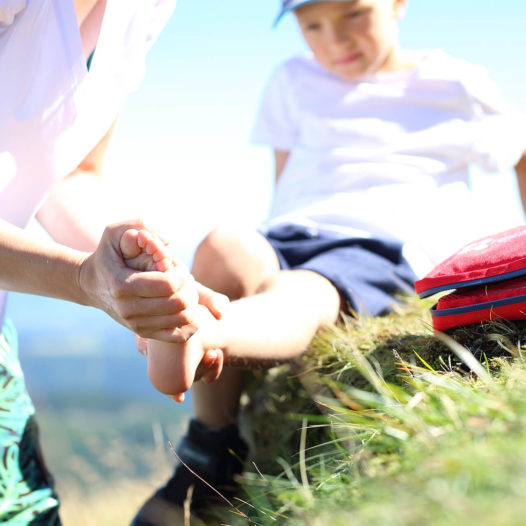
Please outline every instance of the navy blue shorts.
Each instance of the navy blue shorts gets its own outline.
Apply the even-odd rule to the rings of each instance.
[[[381,315],[389,313],[397,302],[395,296],[401,292],[414,292],[413,283],[417,278],[410,266],[402,255],[402,244],[396,241],[375,239],[353,238],[334,239],[313,234],[306,228],[296,225],[281,225],[271,229],[263,234],[276,252],[282,270],[302,269],[316,272],[331,281],[348,303],[349,312],[359,314]]]

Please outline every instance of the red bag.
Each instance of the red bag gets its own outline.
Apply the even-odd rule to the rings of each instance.
[[[499,319],[515,320],[526,319],[526,225],[524,225],[480,239],[468,244],[437,266],[424,278],[415,282],[415,289],[418,295],[423,298],[442,291],[453,290],[453,292],[440,298],[437,303],[431,310],[433,326],[437,332],[458,326]]]

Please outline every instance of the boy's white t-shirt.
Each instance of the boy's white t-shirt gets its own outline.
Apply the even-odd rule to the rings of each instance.
[[[54,183],[72,172],[108,131],[121,110],[128,94],[138,86],[144,73],[146,54],[175,8],[175,0],[107,0],[99,38],[89,73],[83,50],[73,0],[1,0],[0,5],[0,156],[0,218],[24,229],[42,204]],[[4,295],[0,291],[0,315]]]
[[[273,205],[266,227],[286,223],[302,224],[316,231],[342,236],[395,238],[405,243],[413,255],[417,253],[426,257],[417,270],[420,274],[464,243],[499,229],[491,217],[491,209],[482,209],[469,191],[468,168],[471,162],[490,172],[502,171],[513,167],[526,149],[526,128],[523,121],[504,103],[498,88],[490,80],[485,69],[452,57],[440,50],[420,52],[419,68],[410,71],[376,74],[356,82],[345,81],[323,69],[311,56],[293,58],[276,69],[264,93],[252,140],[291,153],[277,184]]]

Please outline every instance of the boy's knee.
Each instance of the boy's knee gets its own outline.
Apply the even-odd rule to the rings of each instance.
[[[215,229],[209,233],[196,249],[192,271],[196,279],[212,289],[227,295],[231,299],[237,299],[254,294],[261,281],[278,266],[274,254],[270,246],[262,236],[255,232],[245,232],[232,229]]]
[[[234,230],[223,228],[218,228],[211,231],[203,240],[197,248],[196,257],[197,259],[199,252],[204,252],[204,255],[208,256],[210,255],[225,258],[232,252],[232,247],[242,246],[242,234],[239,232]]]
[[[244,296],[245,292],[241,275],[235,261],[243,244],[233,231],[222,229],[215,229],[208,234],[198,246],[195,253],[192,271],[197,280],[209,287],[228,296],[233,300]]]

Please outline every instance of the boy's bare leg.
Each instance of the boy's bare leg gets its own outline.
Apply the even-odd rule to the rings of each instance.
[[[218,381],[210,384],[195,384],[193,390],[195,416],[202,424],[215,428],[224,427],[236,421],[240,395],[243,389],[242,370],[227,367],[231,365],[243,368],[271,367],[297,357],[306,349],[318,329],[337,320],[340,310],[340,295],[330,282],[318,274],[306,271],[282,271],[265,282],[263,291],[253,296],[232,302],[230,309],[216,326],[220,330],[215,336],[205,325],[201,330],[204,339],[212,334],[214,344],[223,350],[226,367]]]
[[[214,232],[197,250],[193,269],[194,275],[205,285],[232,298],[238,298],[219,322],[203,307],[197,307],[196,312],[201,329],[184,344],[171,344],[150,340],[148,347],[148,371],[151,382],[159,391],[172,396],[187,390],[193,383],[197,368],[207,350],[219,348],[224,350],[227,363],[241,367],[269,367],[297,356],[306,348],[319,327],[336,320],[340,307],[339,293],[330,282],[316,273],[305,271],[281,272],[275,254],[265,239],[258,234],[240,236],[223,232]],[[197,384],[194,390],[196,418],[202,423],[211,427],[223,427],[235,420],[242,386],[242,371],[230,370],[218,383],[207,385]],[[132,233],[123,238],[122,249],[130,264],[146,270],[158,269],[158,265],[169,266],[169,260],[160,241],[141,231],[135,239]]]
[[[274,251],[263,237],[255,233],[242,236],[225,232],[215,232],[203,242],[197,251],[192,271],[196,279],[233,299],[241,298],[232,302],[229,310],[216,327],[216,335],[204,327],[203,338],[211,337],[225,352],[226,361],[243,367],[270,366],[297,356],[307,347],[318,328],[337,319],[340,308],[340,296],[332,284],[322,276],[308,271],[281,272]],[[210,384],[196,383],[193,388],[194,413],[197,420],[210,427],[222,428],[236,421],[243,384],[243,369],[226,367],[218,381]],[[211,260],[217,264],[210,265]]]
[[[255,233],[243,236],[222,232],[214,232],[201,244],[196,253],[193,269],[194,275],[205,285],[232,298],[237,298],[218,322],[205,307],[197,307],[196,312],[200,329],[184,344],[170,344],[154,341],[149,341],[149,376],[155,388],[171,396],[184,391],[192,385],[197,367],[208,349],[223,349],[226,364],[245,368],[270,367],[298,356],[308,345],[319,328],[336,320],[340,310],[340,296],[335,287],[321,275],[308,271],[280,271],[274,251],[263,237]],[[216,383],[208,385],[197,384],[194,390],[196,417],[201,423],[210,427],[224,427],[236,420],[240,393],[243,386],[240,371],[232,370]],[[130,255],[135,263],[150,257],[154,262],[146,261],[146,268],[155,268],[157,262],[166,260],[162,245],[153,238],[145,242],[138,237],[139,250],[135,245],[135,240],[123,237],[123,253]]]
[[[234,301],[221,320],[217,321],[208,313],[208,318],[202,321],[198,339],[205,348],[221,348],[225,356],[225,364],[249,368],[268,367],[291,360],[303,352],[311,341],[318,329],[336,321],[340,310],[340,296],[337,290],[329,280],[314,272],[301,270],[280,271],[265,281],[256,295]]]
[[[232,301],[255,294],[261,284],[265,279],[279,270],[279,263],[273,250],[263,237],[252,231],[245,233],[234,231],[217,230],[210,233],[197,248],[192,268],[192,273],[196,280],[225,295]],[[217,381],[212,383],[197,382],[192,388],[192,398],[195,418],[201,423],[211,428],[223,428],[237,421],[240,397],[244,387],[245,369],[226,367]],[[214,261],[214,265],[209,264]]]

